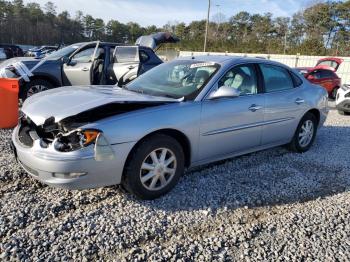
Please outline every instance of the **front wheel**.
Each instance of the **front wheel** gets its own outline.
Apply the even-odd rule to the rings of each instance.
[[[22,101],[23,102],[29,97],[37,93],[41,92],[54,88],[54,87],[49,81],[42,79],[34,79],[27,83],[20,92],[19,97]]]
[[[302,153],[308,151],[312,145],[315,139],[317,131],[317,120],[313,113],[307,113],[301,120],[298,126],[294,136],[289,146],[291,150],[297,152]]]
[[[159,134],[146,139],[134,150],[130,156],[123,175],[122,185],[123,185],[125,189],[139,198],[149,200],[157,198],[170,191],[177,183],[184,171],[184,154],[181,145],[172,137],[165,135]]]

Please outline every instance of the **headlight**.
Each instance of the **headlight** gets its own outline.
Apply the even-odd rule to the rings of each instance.
[[[54,145],[55,149],[61,152],[69,152],[81,149],[82,148],[86,147],[94,143],[95,143],[96,140],[99,134],[103,132],[93,129],[88,129],[86,130],[78,130],[71,132],[67,134],[60,134],[55,141]]]

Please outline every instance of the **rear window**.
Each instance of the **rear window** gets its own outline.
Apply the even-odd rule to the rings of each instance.
[[[339,67],[338,66],[338,64],[334,61],[328,60],[324,60],[326,61],[323,61],[319,63],[318,64],[318,65],[322,65],[329,66],[335,68]]]

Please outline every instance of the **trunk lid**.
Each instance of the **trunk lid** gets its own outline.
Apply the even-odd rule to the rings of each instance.
[[[324,69],[333,70],[331,71],[336,72],[341,64],[342,64],[343,60],[344,59],[332,57],[327,57],[329,58],[324,58],[319,60],[316,65],[315,68]],[[321,66],[323,66],[326,68],[321,68]]]
[[[158,49],[162,44],[171,43],[176,43],[180,41],[180,39],[174,35],[170,33],[166,32],[161,32],[157,33],[139,37],[136,41],[135,45],[148,47],[154,50]]]

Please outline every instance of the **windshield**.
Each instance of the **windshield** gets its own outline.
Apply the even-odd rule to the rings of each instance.
[[[54,52],[47,56],[46,55],[46,59],[54,60],[59,59],[64,57],[68,57],[76,50],[80,47],[81,47],[82,44],[75,44],[66,47]]]
[[[163,64],[147,72],[127,85],[126,88],[129,90],[157,96],[163,96],[175,98],[179,98],[194,99],[215,73],[216,73],[220,66],[213,62],[200,62],[191,60],[185,61],[179,60]]]

